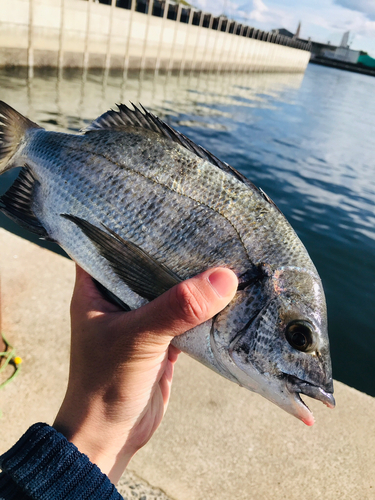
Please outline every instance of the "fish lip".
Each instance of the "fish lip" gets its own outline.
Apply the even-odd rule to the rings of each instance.
[[[290,393],[294,393],[297,398],[308,408],[306,404],[302,400],[299,396],[299,393],[303,394],[307,396],[320,401],[328,407],[332,409],[335,407],[335,400],[332,393],[326,391],[320,387],[310,383],[291,375],[286,376],[287,383],[287,387]]]

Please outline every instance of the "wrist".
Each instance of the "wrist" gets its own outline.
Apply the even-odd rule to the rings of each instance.
[[[76,404],[66,397],[52,426],[77,447],[79,451],[87,456],[91,462],[97,465],[103,473],[108,476],[112,483],[116,484],[133,456],[137,450],[128,443],[129,439],[130,430],[120,423],[113,423],[106,414],[106,409],[96,401],[91,401],[89,405]]]

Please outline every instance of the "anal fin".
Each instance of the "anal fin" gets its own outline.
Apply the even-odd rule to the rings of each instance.
[[[129,287],[134,292],[148,300],[152,300],[174,286],[182,280],[174,273],[164,265],[158,262],[139,247],[133,243],[123,239],[113,231],[107,227],[103,225],[105,231],[81,218],[67,214],[61,214],[61,216],[75,223],[83,232],[95,245],[98,249],[101,255],[107,260],[114,271]]]
[[[35,187],[38,182],[34,177],[29,167],[26,165],[22,169],[19,175],[13,184],[5,194],[0,199],[0,210],[6,215],[22,227],[36,234],[41,238],[50,240],[48,233],[35,215],[32,209],[32,203],[34,195]]]

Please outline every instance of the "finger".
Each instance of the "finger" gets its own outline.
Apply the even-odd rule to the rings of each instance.
[[[174,364],[168,361],[164,372],[159,382],[159,387],[163,401],[164,410],[163,415],[166,412],[171,392],[172,383],[174,368]]]
[[[71,307],[79,310],[82,312],[86,311],[109,312],[119,312],[120,310],[117,306],[107,301],[98,290],[91,276],[79,266],[76,263],[76,278]]]
[[[90,286],[89,283],[91,279],[90,275],[85,271],[77,264],[76,265],[76,280],[75,285],[80,287],[85,286]]]
[[[216,268],[207,271],[197,276],[180,283],[153,301],[138,309],[127,314],[126,319],[126,325],[142,336],[153,336],[171,340],[174,336],[179,335],[210,319],[219,312],[231,301],[235,294],[238,286],[237,276],[230,270],[226,268]]]
[[[168,351],[168,360],[172,362],[174,364],[177,360],[180,353],[181,355],[181,350],[176,347],[172,345],[170,345]]]

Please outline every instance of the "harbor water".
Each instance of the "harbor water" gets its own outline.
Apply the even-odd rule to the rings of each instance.
[[[0,98],[49,130],[76,131],[118,102],[139,102],[204,147],[239,170],[270,196],[286,216],[306,246],[321,276],[326,293],[334,377],[375,397],[375,143],[373,139],[375,124],[374,79],[368,76],[313,65],[309,65],[305,74],[177,73],[131,72],[127,74],[76,70],[36,70],[33,78],[29,78],[26,69],[0,69]],[[41,242],[0,214],[0,226],[55,251],[61,251],[52,244]],[[17,172],[9,172],[0,177],[0,195],[13,181]]]

